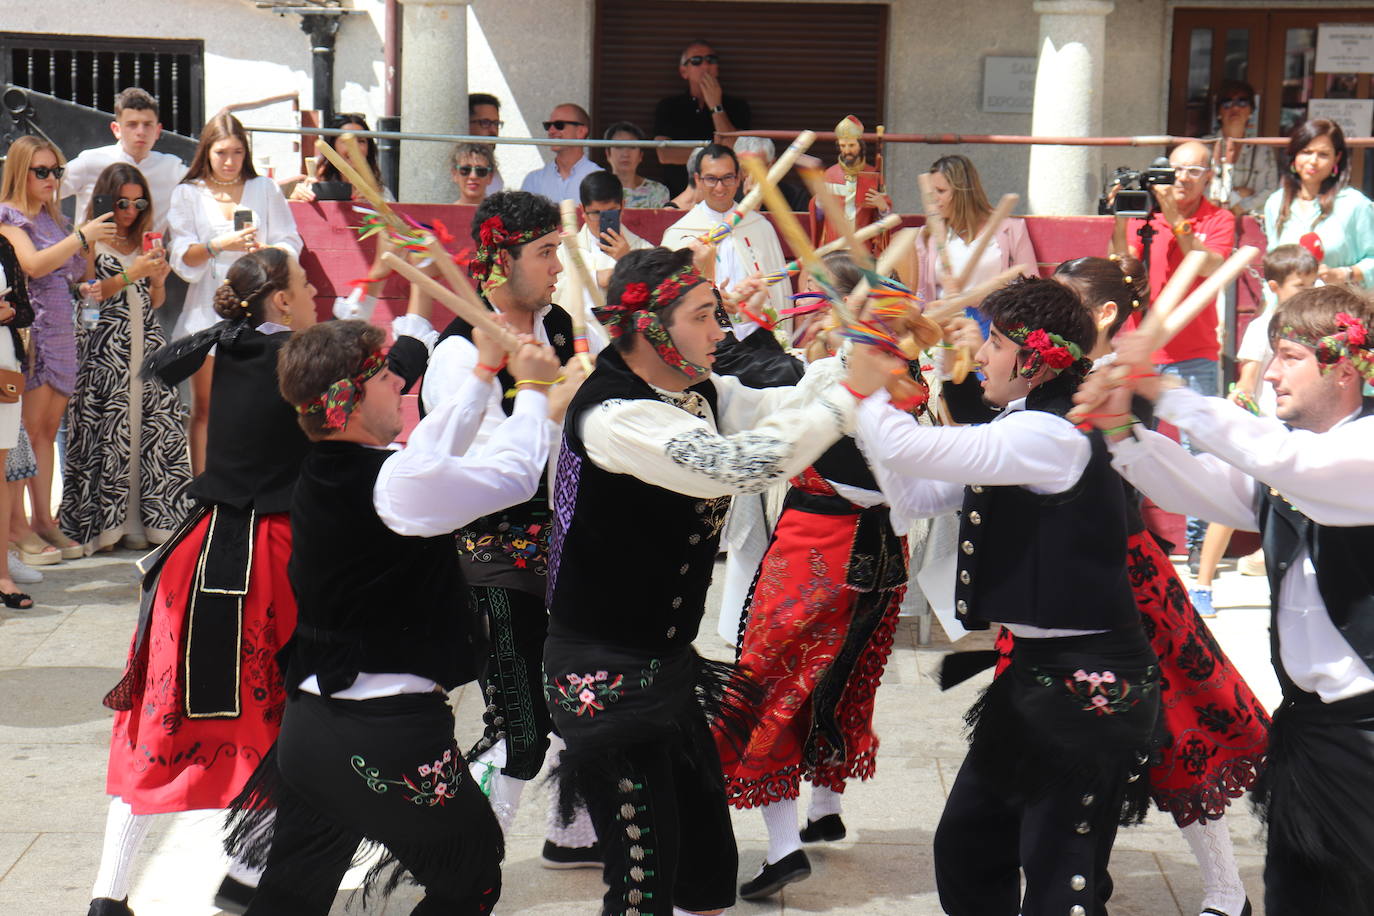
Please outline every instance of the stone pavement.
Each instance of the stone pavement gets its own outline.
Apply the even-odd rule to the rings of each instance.
[[[48,568],[47,581],[30,589],[39,604],[29,611],[0,610],[0,879],[0,913],[27,916],[77,916],[85,913],[99,856],[107,799],[103,793],[110,715],[99,700],[119,677],[137,610],[135,555],[125,551]],[[846,793],[847,841],[809,850],[814,874],[764,904],[741,903],[731,912],[740,916],[775,913],[889,914],[940,914],[932,877],[931,840],[948,789],[964,753],[961,715],[989,675],[941,695],[930,678],[947,644],[936,625],[936,647],[917,649],[914,624],[904,620],[877,701],[876,726],[883,740],[876,777]],[[130,900],[139,916],[213,916],[210,899],[224,872],[216,812],[163,816],[146,842]],[[1191,916],[1200,910],[1200,883],[1193,859],[1172,821],[1155,812],[1145,825],[1121,832],[1112,864],[1117,888],[1110,910],[1117,916]],[[500,913],[595,914],[603,887],[595,870],[549,871],[539,865],[547,792],[538,784],[529,790],[509,843]],[[1278,690],[1268,663],[1266,580],[1240,577],[1228,568],[1218,580],[1214,632],[1265,703],[1273,704]],[[1260,915],[1262,847],[1256,840],[1258,825],[1245,804],[1237,804],[1229,820],[1244,878]],[[766,850],[765,831],[757,812],[734,812],[743,880],[753,874]],[[480,701],[470,686],[456,693],[461,745],[477,733]],[[403,889],[385,906],[368,906],[369,913],[405,915],[419,896],[414,889]],[[703,652],[724,656],[710,619],[701,640]],[[333,912],[364,912],[344,891]],[[356,888],[359,869],[344,884]]]

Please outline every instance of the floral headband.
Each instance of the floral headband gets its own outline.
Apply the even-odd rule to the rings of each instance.
[[[1030,354],[1020,365],[1012,377],[1018,374],[1026,380],[1033,379],[1042,367],[1049,367],[1055,375],[1067,369],[1085,376],[1092,365],[1085,359],[1080,346],[1056,334],[1040,329],[1031,330],[1021,323],[1007,328],[997,326],[998,330]]]
[[[323,411],[325,415],[324,428],[328,430],[336,430],[344,428],[350,415],[361,400],[363,385],[386,366],[386,352],[378,349],[367,357],[355,375],[331,383],[324,393],[307,403],[297,406],[297,412],[302,415],[314,414]]]
[[[469,265],[469,274],[480,283],[483,294],[504,284],[508,279],[501,265],[499,255],[501,251],[518,247],[557,230],[557,224],[536,226],[518,233],[508,232],[501,217],[498,213],[490,217],[480,225],[478,237],[478,245]]]
[[[1319,364],[1324,372],[1336,365],[1343,359],[1347,359],[1366,381],[1374,382],[1374,353],[1371,349],[1369,333],[1363,321],[1347,313],[1341,312],[1335,316],[1336,332],[1316,340],[1297,334],[1292,327],[1284,327],[1280,336],[1314,350]]]
[[[707,280],[692,264],[673,272],[651,290],[647,284],[640,282],[626,284],[619,301],[596,310],[596,316],[605,326],[613,340],[628,332],[639,332],[645,336],[665,364],[683,373],[694,381],[704,378],[710,373],[710,368],[688,361],[677,349],[659,316],[660,311],[694,288]]]

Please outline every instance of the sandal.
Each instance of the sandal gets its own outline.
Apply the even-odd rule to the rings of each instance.
[[[7,607],[13,609],[29,609],[33,607],[34,603],[30,595],[20,592],[11,593],[0,591],[0,601]]]
[[[71,560],[83,558],[84,552],[82,546],[56,529],[45,531],[37,531],[39,538],[58,549],[63,560]]]
[[[60,550],[49,544],[32,531],[28,531],[22,536],[11,542],[14,547],[19,550],[21,558],[28,566],[41,566],[57,564],[62,561],[63,556]]]

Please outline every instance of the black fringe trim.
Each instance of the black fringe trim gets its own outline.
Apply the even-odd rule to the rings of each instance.
[[[248,326],[245,320],[221,320],[210,327],[172,342],[151,352],[145,359],[140,369],[140,377],[145,380],[159,380],[170,386],[175,386],[195,373],[209,355],[210,350],[219,345],[232,345],[238,337]]]

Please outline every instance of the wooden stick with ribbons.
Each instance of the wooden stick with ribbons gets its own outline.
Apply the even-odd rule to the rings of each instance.
[[[956,290],[963,290],[970,280],[974,270],[987,248],[993,235],[1019,202],[1019,195],[1008,193],[1003,196],[987,220],[982,230],[974,241],[968,260],[956,281]]]
[[[344,178],[351,184],[360,196],[367,200],[386,221],[402,231],[408,231],[412,229],[395,212],[369,178],[359,171],[342,155],[321,138],[316,140],[316,150],[330,161]]]
[[[866,244],[856,239],[853,222],[846,214],[843,203],[828,187],[820,161],[808,156],[798,159],[797,170],[820,208],[825,220],[833,227],[848,249],[855,265],[869,270],[874,263]]]
[[[471,299],[447,287],[425,274],[417,267],[391,252],[385,252],[380,259],[386,265],[402,275],[411,283],[420,287],[433,298],[443,303],[458,316],[497,341],[509,353],[515,353],[521,345],[520,339],[509,329],[498,321],[495,315],[482,304],[469,284],[465,290],[471,294]],[[459,288],[466,284],[465,278]]]
[[[577,204],[568,198],[560,203],[561,231],[560,238],[569,263],[569,276],[565,286],[565,299],[569,300],[568,312],[572,322],[575,354],[588,374],[593,370],[588,351],[585,316],[586,304],[585,295],[591,297],[594,308],[604,308],[604,299],[594,275],[587,264],[578,241]]]
[[[854,240],[865,242],[901,224],[900,214],[893,213],[854,232]],[[782,269],[763,276],[772,285],[788,278],[791,273],[797,273],[801,267],[799,260],[793,259]],[[815,249],[815,254],[820,257],[845,248],[847,244],[845,238],[838,238]]]
[[[800,133],[767,170],[763,179],[755,178],[755,185],[728,215],[727,219],[697,238],[701,242],[714,245],[724,240],[747,215],[757,209],[765,199],[765,187],[775,187],[787,173],[800,156],[811,146],[815,139],[815,133],[808,130]]]

